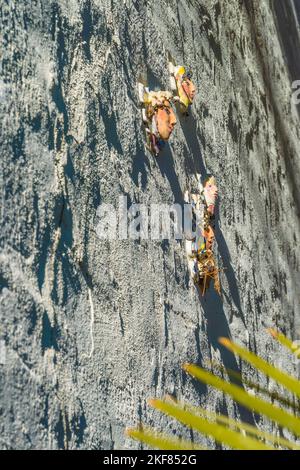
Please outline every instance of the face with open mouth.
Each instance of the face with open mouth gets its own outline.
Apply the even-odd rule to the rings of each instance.
[[[162,106],[157,108],[156,116],[157,128],[159,135],[162,140],[168,140],[172,132],[177,121],[175,114],[171,106],[169,101],[165,100]]]

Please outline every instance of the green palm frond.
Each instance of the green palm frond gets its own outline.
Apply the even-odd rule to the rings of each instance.
[[[237,354],[244,360],[266,375],[282,385],[289,391],[296,395],[296,396],[300,397],[300,381],[286,373],[275,367],[266,361],[262,359],[255,354],[225,338],[220,338],[219,342],[229,350]]]
[[[275,330],[275,329],[270,328],[266,330],[278,341],[284,346],[288,349],[299,359],[300,359],[300,344],[289,339],[283,334]]]
[[[266,442],[269,442],[270,444],[280,446],[284,448],[295,450],[300,450],[300,445],[297,445],[282,437],[269,433],[260,430],[256,427],[247,423],[237,421],[227,416],[210,411],[204,409],[200,407],[192,406],[188,404],[182,404],[183,407],[196,414],[201,414],[209,419],[232,428],[237,429],[258,439],[262,439]]]
[[[127,435],[148,445],[154,448],[158,448],[164,450],[208,450],[203,447],[184,440],[175,438],[159,432],[154,432],[153,429],[143,427],[139,429],[127,429],[126,432]]]
[[[262,386],[256,382],[243,377],[240,373],[233,370],[229,368],[226,368],[220,364],[216,362],[212,362],[210,361],[209,365],[215,369],[216,369],[223,373],[227,373],[230,378],[235,380],[246,386],[250,389],[254,390],[269,397],[272,401],[276,400],[279,403],[289,408],[293,409],[294,412],[300,412],[300,406],[295,403],[295,400],[292,400],[282,395],[276,391],[271,391],[267,388]]]
[[[154,399],[150,401],[151,406],[175,418],[179,421],[195,430],[212,437],[217,441],[233,448],[233,449],[250,450],[271,450],[275,448],[266,445],[258,440],[251,437],[245,436],[241,433],[233,430],[220,424],[215,423],[198,415],[193,412],[190,412],[176,405],[172,404],[168,401]]]
[[[276,422],[283,427],[285,427],[291,431],[296,435],[300,436],[300,419],[296,417],[292,414],[258,397],[251,395],[240,387],[230,383],[197,366],[186,364],[183,367],[188,373],[205,383],[214,387],[224,392],[228,395],[232,397],[235,401],[256,412],[267,417]]]
[[[267,390],[254,382],[243,379],[241,375],[233,371],[226,369],[229,378],[235,378],[240,382],[241,386],[229,382],[207,370],[193,364],[184,364],[183,369],[198,380],[223,392],[234,400],[250,410],[266,417],[276,425],[293,433],[294,439],[290,440],[280,436],[262,431],[255,426],[242,422],[237,421],[226,416],[184,403],[179,403],[168,396],[164,400],[156,399],[149,400],[150,405],[192,429],[206,436],[212,437],[215,441],[233,449],[247,449],[256,450],[285,449],[300,450],[300,446],[296,444],[295,439],[300,437],[300,419],[295,411],[299,411],[299,406],[292,401],[276,392]],[[259,371],[282,386],[286,392],[294,396],[295,402],[300,396],[300,381],[251,352],[226,338],[220,338],[220,343]],[[195,448],[195,444],[162,434],[150,428],[140,428],[130,430],[129,435],[153,447],[163,449]],[[271,330],[271,334],[294,354],[297,352],[293,343],[280,333]],[[265,395],[265,399],[248,392],[243,388],[244,384]],[[270,401],[276,399],[280,407]],[[220,365],[219,369],[223,372],[224,368]],[[285,408],[292,408],[292,412]]]

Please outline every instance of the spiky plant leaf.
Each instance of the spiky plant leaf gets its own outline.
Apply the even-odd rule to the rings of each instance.
[[[263,359],[259,357],[255,354],[231,341],[227,338],[220,338],[219,342],[229,350],[237,354],[244,360],[262,372],[269,377],[273,379],[277,382],[281,384],[289,391],[300,397],[300,382],[295,378],[279,369]]]
[[[126,434],[131,437],[144,443],[153,448],[157,448],[163,450],[208,450],[203,447],[181,439],[177,439],[163,433],[160,433],[150,428],[134,428],[126,430]]]
[[[226,368],[220,364],[215,362],[211,362],[208,364],[223,373],[226,372],[230,378],[236,380],[250,388],[271,398],[271,400],[275,400],[281,404],[287,407],[292,408],[294,412],[300,412],[300,407],[293,401],[285,397],[276,391],[271,391],[257,383],[244,377],[239,373],[229,368]]]
[[[300,446],[293,443],[286,439],[276,435],[262,431],[258,429],[254,426],[244,422],[239,422],[222,414],[218,414],[204,409],[200,407],[193,406],[188,404],[180,404],[183,408],[188,410],[193,413],[202,415],[216,422],[227,426],[233,428],[238,429],[245,432],[258,439],[263,439],[273,445],[280,445],[281,447],[293,450],[300,450]]]
[[[299,450],[300,446],[291,441],[260,430],[250,424],[236,421],[226,416],[211,412],[202,408],[184,404],[180,404],[169,397],[165,401],[159,400],[152,400],[150,404],[161,411],[177,419],[181,422],[207,436],[211,436],[217,441],[235,449],[275,449],[267,444],[271,444],[289,449]],[[300,419],[287,411],[245,391],[242,387],[225,381],[202,368],[190,364],[186,364],[182,367],[189,373],[205,383],[222,391],[247,408],[267,417],[280,426],[284,427],[293,432],[295,436],[300,436]],[[295,378],[276,368],[256,355],[230,341],[226,338],[220,340],[228,349],[237,354],[257,369],[284,386],[287,391],[299,397],[300,383]],[[196,448],[192,442],[180,441],[150,429],[145,430],[140,428],[129,432],[132,437],[159,448],[168,449],[179,445],[185,448]],[[238,378],[241,384],[245,383],[259,391],[287,406],[292,406],[295,410],[295,405],[284,397],[268,390],[255,383],[242,379],[241,375],[226,369],[229,377]],[[271,334],[296,355],[300,352],[295,349],[296,345],[281,334],[270,330]]]
[[[270,328],[266,330],[277,340],[284,346],[288,349],[299,359],[300,359],[300,345],[296,342],[292,341],[283,334],[275,330],[275,329]]]
[[[197,366],[189,364],[185,364],[183,367],[188,373],[205,383],[214,387],[228,394],[235,400],[248,408],[268,417],[276,423],[292,431],[295,435],[300,436],[300,419],[296,417],[292,414],[258,397],[252,396],[240,387],[229,383],[207,371]]]
[[[230,429],[220,424],[215,423],[194,414],[167,401],[154,399],[149,402],[151,406],[173,417],[184,424],[199,432],[212,437],[219,442],[229,446],[234,449],[249,450],[271,450],[275,448],[265,444],[251,437],[242,435],[241,433]]]

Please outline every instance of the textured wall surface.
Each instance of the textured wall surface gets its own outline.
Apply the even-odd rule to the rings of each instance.
[[[216,342],[219,336],[229,336],[292,372],[298,368],[264,331],[267,326],[277,327],[294,339],[300,339],[299,283],[299,228],[300,198],[297,184],[300,180],[299,147],[299,106],[291,105],[292,81],[300,78],[298,2],[273,0],[154,0],[33,0],[26,2],[2,0],[0,7],[1,39],[0,69],[1,157],[1,230],[0,279],[1,283],[0,380],[0,448],[94,448],[98,449],[139,448],[139,444],[125,437],[124,427],[141,421],[189,437],[191,433],[149,408],[145,399],[166,393],[245,419],[271,430],[270,425],[245,412],[216,391],[199,385],[180,369],[184,361],[202,364],[215,359],[226,367],[241,368],[244,375],[256,379],[249,367],[242,365]],[[127,195],[129,202],[154,203],[182,202],[183,194],[195,172],[216,174],[220,196],[216,231],[218,261],[226,269],[221,275],[222,297],[211,290],[203,300],[190,285],[184,248],[180,241],[124,240],[102,241],[96,236],[97,208],[101,203],[117,204],[119,195]],[[136,88],[138,76],[147,75],[151,87],[168,88],[167,53],[192,70],[198,93],[189,118],[180,117],[169,144],[157,159],[145,151]],[[200,442],[213,447],[204,437],[194,436]]]

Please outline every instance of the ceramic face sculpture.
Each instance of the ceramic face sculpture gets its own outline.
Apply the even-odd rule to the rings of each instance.
[[[186,108],[193,102],[196,93],[196,89],[191,79],[191,75],[186,73],[184,66],[179,66],[175,72],[175,77],[177,88],[180,103]]]
[[[218,194],[218,188],[217,188],[215,179],[213,176],[209,176],[204,183],[203,191],[207,207],[208,212],[213,216],[214,212],[216,201]]]
[[[215,290],[220,294],[219,270],[215,260],[213,250],[215,238],[213,223],[215,206],[218,193],[215,178],[210,175],[205,179],[203,185],[201,182],[201,176],[197,175],[198,185],[198,192],[193,193],[186,197],[186,201],[192,203],[193,211],[198,207],[203,206],[202,216],[199,227],[200,232],[190,244],[190,251],[188,252],[189,260],[189,266],[192,278],[194,282],[199,288],[203,296],[208,289],[211,281],[215,282],[214,283]]]
[[[159,136],[164,140],[168,140],[173,130],[176,123],[176,118],[173,110],[171,106],[169,101],[165,100],[162,107],[158,106],[156,114],[156,123]]]
[[[203,236],[205,239],[205,244],[206,250],[212,250],[215,238],[214,232],[210,224],[208,226],[203,232]]]
[[[154,152],[158,154],[162,146],[162,141],[167,141],[171,134],[177,121],[176,122],[176,117],[171,105],[172,94],[166,91],[152,92],[154,91],[147,93],[146,102],[146,114],[149,124],[150,141]]]

